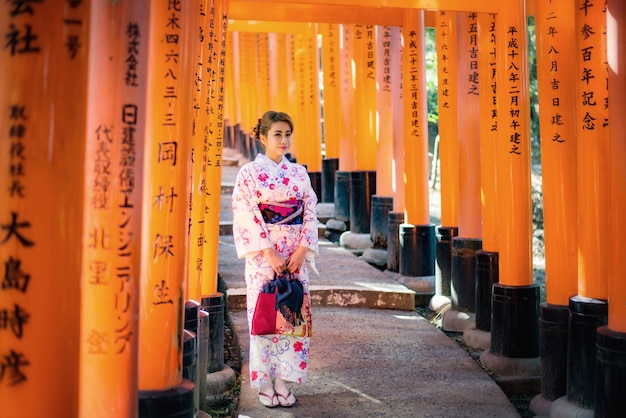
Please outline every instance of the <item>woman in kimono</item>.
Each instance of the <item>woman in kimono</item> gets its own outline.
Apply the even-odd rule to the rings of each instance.
[[[257,155],[255,160],[244,165],[239,171],[232,196],[233,218],[233,234],[238,257],[245,258],[245,275],[247,290],[247,317],[250,331],[257,298],[264,285],[285,271],[292,272],[303,285],[305,309],[310,310],[309,285],[309,270],[315,271],[314,258],[318,253],[318,233],[316,209],[317,198],[312,188],[307,171],[303,166],[289,161],[286,157],[291,143],[294,126],[291,117],[283,112],[267,111],[252,131],[264,148],[266,153]],[[305,383],[309,356],[310,326],[307,331],[303,337],[280,335],[250,335],[250,354],[249,365],[251,386],[258,389],[260,403],[268,407],[291,407],[297,400],[288,387],[288,382]]]

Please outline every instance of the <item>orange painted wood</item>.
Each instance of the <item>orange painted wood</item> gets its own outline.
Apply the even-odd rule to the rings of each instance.
[[[626,7],[622,1],[608,0],[608,14],[613,18],[607,22],[607,52],[609,76],[609,84],[611,95],[611,105],[609,109],[609,116],[611,120],[609,131],[609,175],[611,179],[610,194],[610,222],[615,233],[611,236],[608,277],[609,282],[608,311],[608,327],[615,331],[626,334],[626,275],[622,274],[626,271],[626,258],[623,251],[626,244],[626,220],[623,215],[626,211],[626,141],[624,141],[624,132],[626,132],[626,119],[623,114],[626,107],[626,81],[624,77],[624,72],[626,68],[626,31]]]
[[[286,0],[273,1],[271,14],[258,13],[259,8],[265,0],[232,0],[230,8],[230,12],[233,19],[249,20],[262,20],[334,23],[357,24],[367,24],[401,26],[407,10],[442,10],[472,12],[498,12],[505,3],[494,0],[483,0],[479,2],[469,2],[465,0],[397,0],[393,1],[381,0],[364,2],[357,0],[339,0],[335,1],[319,0],[298,0],[294,1]]]
[[[496,26],[496,19],[494,14],[480,14],[478,18],[479,28],[479,63],[480,107],[481,111],[480,126],[481,189],[480,194],[482,209],[482,249],[491,252],[497,252],[499,247],[499,230],[497,188],[497,156],[496,149],[498,145],[497,136],[498,119],[497,90]]]
[[[392,103],[394,111],[393,126],[393,186],[394,190],[393,201],[393,210],[396,212],[405,212],[405,199],[404,176],[405,169],[404,150],[404,110],[401,73],[402,51],[402,35],[400,26],[392,28],[392,44],[391,67],[394,72],[400,76],[391,84],[392,94]]]
[[[197,5],[197,34],[196,67],[194,81],[193,110],[193,127],[191,139],[192,150],[190,155],[191,173],[189,184],[190,188],[189,192],[190,212],[189,217],[188,270],[185,301],[192,300],[197,302],[201,301],[201,290],[203,279],[203,270],[204,266],[203,251],[206,240],[205,233],[205,211],[207,191],[207,175],[206,171],[207,151],[209,140],[209,114],[206,108],[206,104],[209,99],[209,80],[212,75],[209,68],[209,62],[213,47],[209,47],[213,31],[209,30],[214,25],[209,25],[209,18],[212,8],[209,0],[198,0]]]
[[[528,74],[523,69],[528,68],[527,59],[527,19],[523,0],[517,0],[498,14],[496,22],[496,46],[498,58],[498,68],[507,68],[506,72],[497,72],[498,90],[498,107],[497,186],[497,193],[499,204],[500,245],[499,252],[499,280],[501,284],[513,286],[527,286],[533,283],[532,268],[532,237],[530,163],[529,88]]]
[[[217,293],[218,283],[218,256],[220,225],[220,210],[223,142],[224,136],[224,96],[223,91],[225,75],[226,53],[227,16],[225,12],[227,8],[227,0],[211,0],[211,13],[209,13],[209,22],[214,29],[209,41],[212,45],[211,60],[206,62],[208,71],[211,76],[207,81],[208,99],[203,106],[204,110],[208,115],[206,175],[207,180],[205,189],[206,197],[204,210],[205,214],[204,231],[205,238],[203,262],[203,278],[201,290],[201,299]]]
[[[352,65],[354,50],[353,42],[354,30],[353,25],[340,25],[341,40],[340,45],[341,52],[340,61],[340,91],[342,114],[341,139],[340,144],[339,171],[351,171],[356,170],[356,132],[354,112],[354,93],[355,83]]]
[[[193,45],[192,40],[185,37],[184,25],[196,26],[190,18],[195,11],[188,7],[190,3],[183,2],[174,7],[166,3],[152,4],[150,12],[150,34],[148,38],[151,46],[149,59],[148,96],[144,177],[145,182],[143,201],[148,202],[144,207],[143,215],[141,284],[142,288],[139,313],[139,391],[167,390],[179,386],[182,382],[182,350],[184,279],[187,266],[188,188],[189,171],[188,158],[191,150],[190,131],[191,121],[189,109],[192,102],[190,89],[194,85],[187,80],[193,80],[194,50],[185,50],[184,45]],[[172,18],[181,24],[172,24]]]
[[[394,121],[393,94],[392,85],[399,82],[400,72],[393,69],[392,62],[392,57],[394,53],[393,34],[391,26],[378,27],[376,55],[376,82],[377,86],[376,105],[376,165],[376,195],[393,197],[394,193],[394,161],[393,152],[394,140],[393,125]]]
[[[479,90],[478,17],[477,13],[458,13],[457,18],[457,35],[458,49],[457,74],[458,115],[457,122],[458,144],[459,207],[464,208],[458,211],[458,233],[460,237],[480,239],[482,235],[481,175],[480,134],[480,118],[481,114]]]
[[[238,33],[228,30],[226,36],[226,49],[230,52],[226,55],[225,80],[225,100],[224,117],[230,126],[234,126],[241,122],[241,108],[238,104],[238,100],[240,88],[239,65],[239,46]]]
[[[1,265],[0,315],[4,320],[0,330],[0,417],[78,416],[81,249],[83,234],[83,201],[87,91],[87,75],[90,15],[87,2],[59,7],[58,2],[3,2],[0,6],[0,22],[4,35],[0,57],[0,258]]]
[[[320,24],[319,26],[322,37],[322,49],[321,56],[322,60],[323,82],[323,107],[324,111],[323,115],[324,121],[323,132],[326,158],[339,158],[340,152],[341,126],[342,112],[340,94],[340,79],[341,75],[340,58],[340,47],[341,43],[340,32],[340,26],[335,24]]]
[[[405,222],[414,225],[430,225],[429,202],[429,173],[426,98],[424,48],[424,11],[412,10],[407,12],[402,30],[403,41],[402,66],[403,75],[404,127],[405,172],[404,176],[405,196]]]
[[[551,2],[538,2],[535,20],[537,40],[537,56],[541,143],[546,287],[546,301],[551,304],[567,306],[571,297],[577,293],[578,260],[577,191],[577,145],[575,105],[576,73],[574,63],[579,52],[575,43],[570,40],[576,38],[574,3],[570,0],[555,0]]]
[[[605,32],[607,16],[602,7],[585,7],[586,1],[575,0],[575,30],[577,34],[576,78],[576,113],[578,181],[577,185],[578,233],[578,294],[585,297],[600,299],[606,299],[608,295],[608,265],[606,258],[609,247],[604,231],[610,230],[606,210],[609,200],[609,180],[606,172],[608,161],[608,140],[609,136],[606,52],[606,39]]]
[[[459,185],[459,149],[457,120],[458,116],[457,71],[458,66],[457,51],[457,12],[440,11],[436,16],[436,33],[438,82],[439,86],[438,90],[439,134],[440,140],[439,144],[440,168],[441,225],[448,227],[458,227]]]
[[[86,136],[84,228],[81,294],[80,371],[79,416],[102,417],[135,417],[137,408],[139,279],[140,273],[143,158],[136,158],[142,153],[145,137],[146,95],[149,19],[145,11],[149,6],[148,1],[131,2],[125,1],[112,5],[102,1],[92,2],[91,14],[88,107]]]
[[[376,134],[376,27],[369,25],[359,25],[353,26],[354,46],[354,76],[355,82],[354,101],[356,140],[356,170],[376,170]]]

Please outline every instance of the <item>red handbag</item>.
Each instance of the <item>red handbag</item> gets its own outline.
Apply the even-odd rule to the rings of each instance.
[[[269,293],[260,292],[257,299],[253,316],[251,334],[254,335],[267,335],[276,333],[276,322],[277,318],[276,301],[276,291]]]

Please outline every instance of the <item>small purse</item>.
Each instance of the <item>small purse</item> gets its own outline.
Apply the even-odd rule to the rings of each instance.
[[[312,326],[309,297],[304,293],[302,284],[296,279],[292,273],[283,273],[264,286],[258,296],[252,320],[251,335],[265,335],[274,334],[304,337],[310,337],[312,333]]]
[[[268,293],[261,291],[258,296],[252,320],[252,324],[251,335],[263,335],[274,334],[276,330],[276,319],[277,315],[276,304],[276,291]]]

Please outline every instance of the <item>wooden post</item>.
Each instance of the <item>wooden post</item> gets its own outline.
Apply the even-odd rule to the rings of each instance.
[[[4,2],[0,8],[0,26],[5,36],[0,53],[0,210],[0,317],[4,318],[0,331],[0,417],[55,416],[78,417],[81,248],[83,232],[83,206],[89,18],[89,6],[83,3],[60,6],[55,2]]]
[[[324,75],[323,81],[324,83],[324,130],[325,158],[339,158],[340,153],[341,123],[342,112],[340,94],[340,79],[341,75],[340,60],[340,26],[335,24],[320,24],[320,32],[322,35],[322,67]]]
[[[440,11],[436,15],[436,36],[438,65],[437,65],[439,85],[438,91],[440,154],[441,225],[445,227],[458,227],[459,172],[458,167],[459,162],[458,151],[457,127],[458,109],[457,82],[457,16],[456,12]]]
[[[392,84],[401,74],[392,72],[392,28],[388,26],[378,28],[376,55],[376,75],[377,91],[376,122],[376,152],[377,156],[376,165],[377,176],[376,183],[376,194],[380,196],[393,196],[393,146],[394,142],[393,127],[394,111],[393,107]]]
[[[556,0],[551,2],[537,2],[536,7],[537,62],[540,119],[545,257],[546,301],[540,304],[540,316],[542,379],[541,396],[550,402],[566,394],[569,305],[569,298],[577,293],[578,244],[577,235],[577,176],[576,155],[577,143],[575,113],[575,67],[570,64],[576,61],[577,51],[576,44],[571,40],[576,38],[574,7],[572,0]]]
[[[499,239],[498,228],[497,168],[497,155],[496,148],[498,144],[496,135],[498,127],[497,87],[496,30],[496,19],[495,14],[483,14],[478,15],[479,31],[479,53],[480,103],[481,114],[480,125],[481,189],[482,203],[482,250],[492,252],[497,252]]]
[[[355,24],[353,28],[354,48],[354,74],[355,86],[354,99],[356,143],[356,170],[376,170],[376,152],[371,152],[376,149],[376,51],[376,28],[372,25]]]
[[[402,28],[403,43],[402,64],[403,79],[404,155],[405,223],[400,226],[400,274],[408,276],[434,276],[435,244],[434,225],[430,224],[428,148],[425,75],[424,46],[424,11],[412,9],[406,12]]]
[[[353,47],[354,28],[353,25],[340,25],[341,40],[340,45],[341,54],[340,59],[340,78],[342,119],[339,164],[339,171],[346,172],[352,171],[356,169],[356,138],[354,114],[354,75],[352,71]]]
[[[137,409],[138,337],[138,321],[141,232],[143,158],[136,158],[144,146],[146,116],[146,93],[149,22],[148,1],[130,2],[126,1],[111,5],[103,1],[92,2],[91,14],[88,113],[86,136],[85,189],[85,226],[83,242],[83,264],[81,292],[81,328],[79,416],[108,417],[135,417]]]
[[[196,12],[190,8],[190,2],[173,3],[159,2],[150,9],[150,46],[148,88],[148,108],[146,132],[143,202],[145,202],[143,213],[141,286],[139,341],[139,413],[148,416],[163,408],[162,404],[179,403],[179,410],[194,414],[193,382],[182,378],[182,365],[184,277],[187,265],[188,189],[189,172],[188,159],[191,149],[190,133],[191,119],[191,89],[194,84],[187,81],[193,79],[194,50],[184,45],[194,45],[183,29],[185,25],[196,28],[190,17]]]
[[[612,17],[607,22],[607,52],[609,75],[609,84],[611,96],[609,135],[609,173],[611,181],[610,186],[610,222],[616,233],[611,237],[608,273],[609,302],[608,307],[608,325],[598,328],[596,367],[597,373],[595,391],[595,412],[597,416],[619,416],[625,413],[622,388],[626,385],[625,377],[626,351],[626,281],[623,273],[626,269],[626,258],[623,251],[626,226],[623,214],[626,210],[626,144],[624,140],[624,134],[626,127],[626,119],[623,112],[626,107],[626,86],[623,73],[626,66],[626,47],[624,43],[626,22],[626,8],[621,1],[608,0],[607,15]]]
[[[491,349],[484,352],[481,358],[493,367],[490,360],[505,357],[510,359],[521,358],[533,358],[539,361],[538,318],[539,287],[533,283],[532,266],[532,228],[531,213],[529,88],[527,56],[527,18],[524,0],[519,0],[502,8],[496,17],[496,31],[498,123],[497,166],[497,193],[499,205],[499,283],[493,285],[491,337]],[[534,373],[533,367],[529,367],[528,373]],[[530,366],[536,362],[526,362]]]

